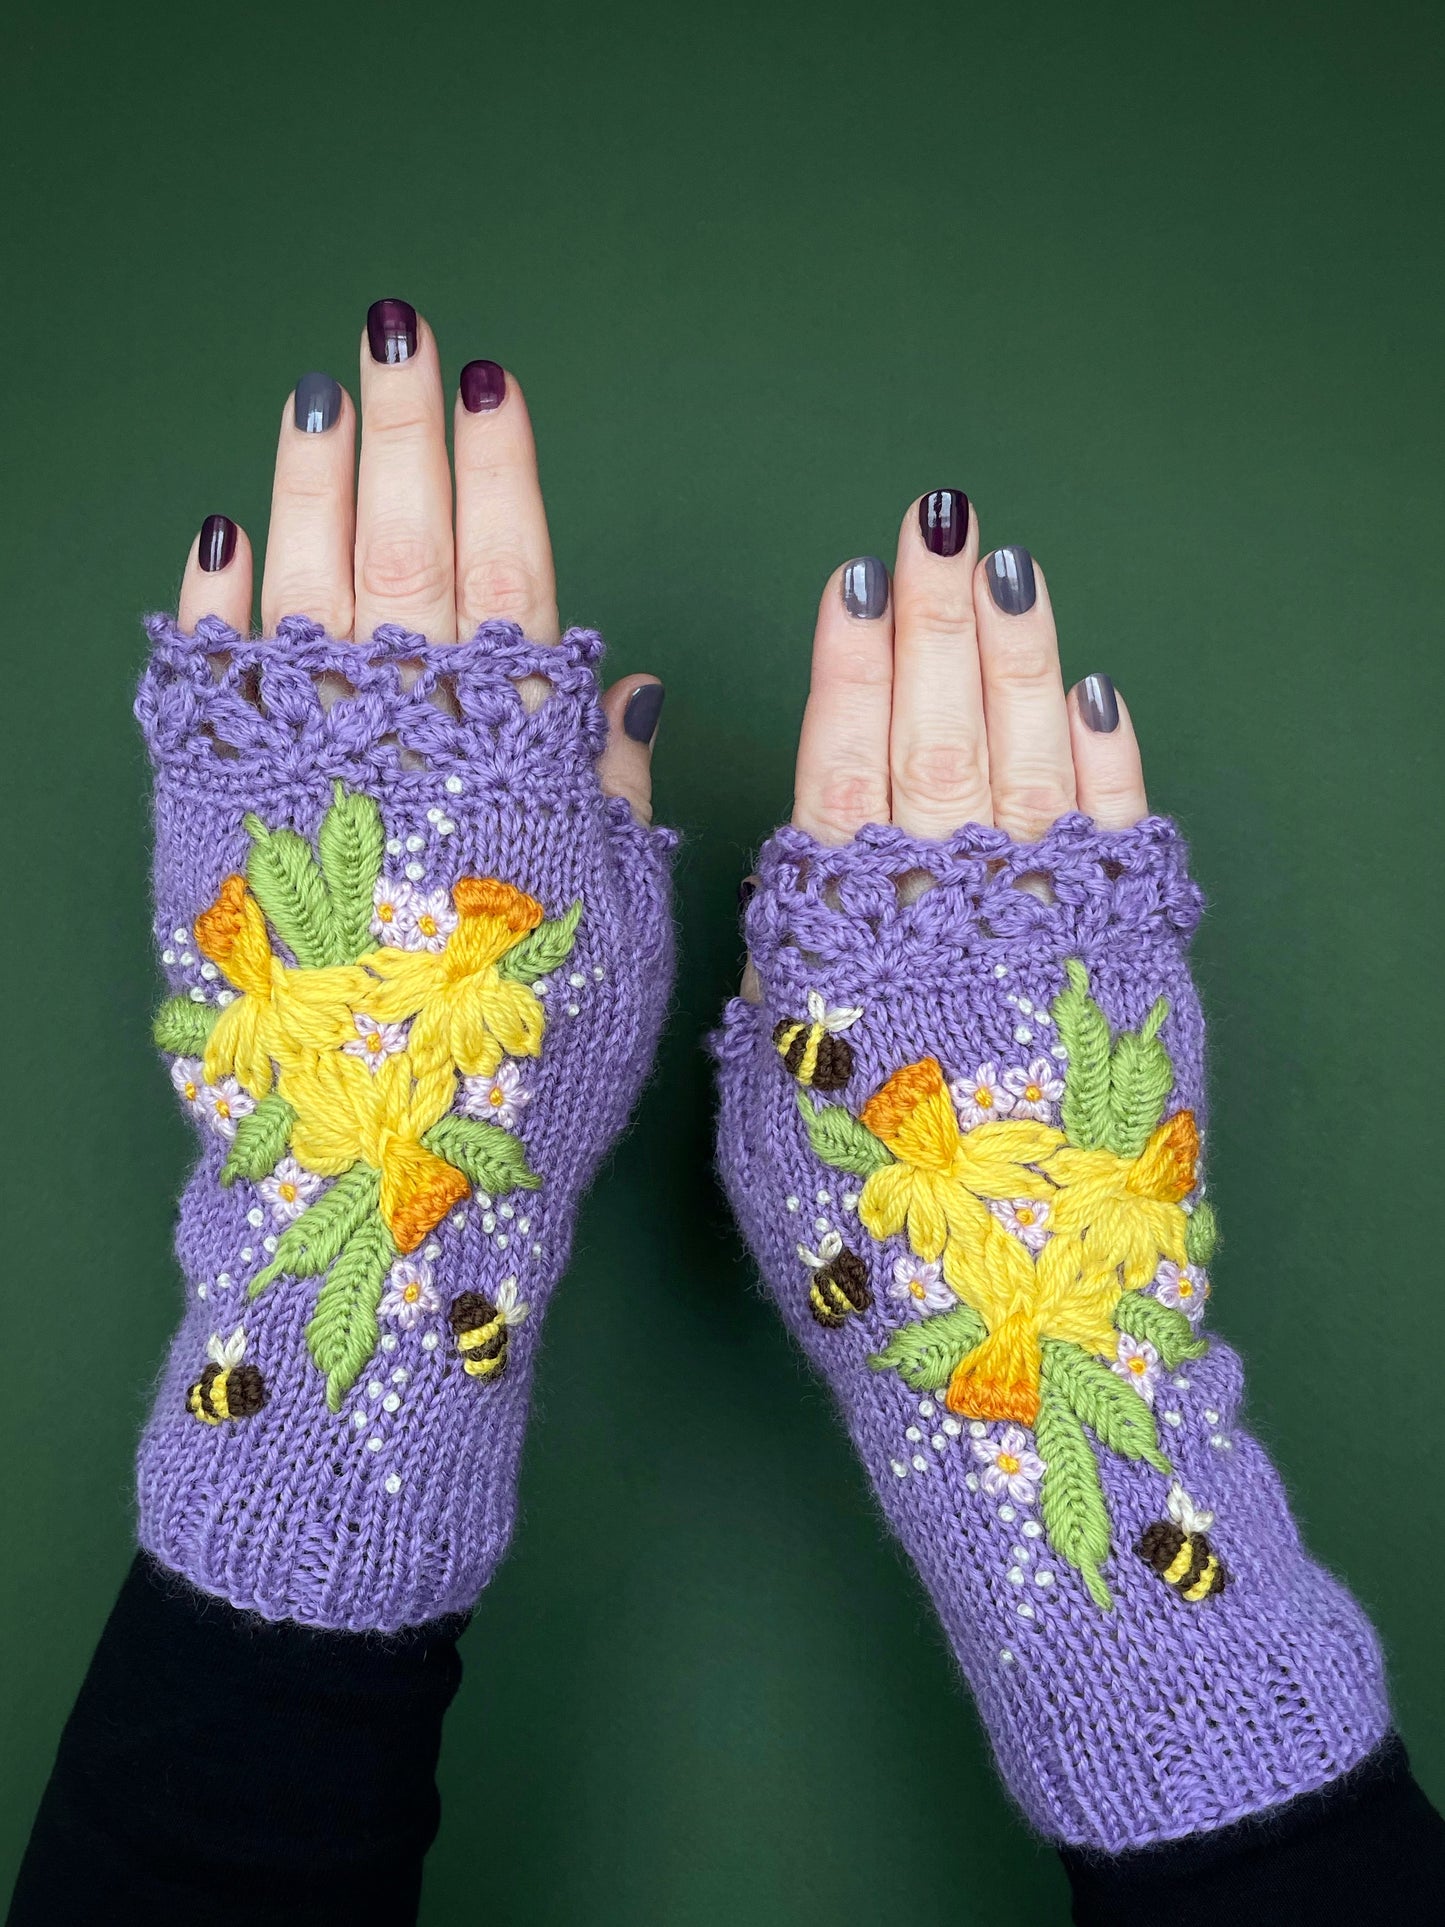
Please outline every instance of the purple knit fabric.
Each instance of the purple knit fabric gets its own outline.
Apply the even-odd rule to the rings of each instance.
[[[585,909],[570,958],[541,988],[547,1021],[541,1056],[523,1062],[528,1100],[514,1127],[542,1187],[500,1199],[471,1195],[435,1228],[428,1249],[443,1305],[467,1291],[493,1302],[507,1279],[530,1315],[511,1332],[506,1368],[497,1378],[467,1377],[444,1315],[387,1324],[370,1364],[333,1414],[304,1336],[321,1280],[283,1276],[252,1301],[247,1285],[268,1261],[278,1231],[255,1182],[218,1183],[226,1142],[210,1131],[183,1200],[177,1242],[186,1308],[138,1454],[139,1535],[154,1557],[235,1606],[323,1627],[390,1631],[470,1607],[503,1553],[513,1525],[517,1472],[542,1311],[566,1262],[578,1200],[600,1157],[625,1122],[652,1059],[672,977],[667,832],[639,826],[625,802],[603,797],[594,767],[606,733],[595,672],[601,639],[574,629],[554,648],[531,644],[513,624],[488,623],[469,642],[444,648],[390,626],[364,644],[334,641],[309,620],[286,619],[274,639],[251,642],[210,618],[190,637],[158,616],[136,710],[156,769],[155,934],[171,992],[212,1000],[222,988],[192,937],[193,922],[248,859],[244,812],[313,839],[338,782],[380,804],[389,870],[446,893],[459,876],[497,877],[534,896],[553,919],[580,897]],[[234,1423],[200,1424],[186,1405],[212,1335],[242,1326],[268,1391],[263,1409]],[[516,684],[541,675],[552,688],[531,714]]]
[[[874,1240],[855,1216],[860,1184],[814,1155],[773,1030],[804,1013],[808,992],[863,1013],[848,1031],[853,1076],[834,1097],[855,1114],[897,1069],[933,1054],[947,1079],[973,1079],[981,1065],[1024,1065],[1058,1043],[1049,1015],[1071,957],[1086,965],[1094,995],[1115,1029],[1137,1027],[1161,993],[1172,1002],[1162,1035],[1178,1080],[1168,1108],[1204,1111],[1202,1019],[1184,955],[1201,907],[1177,830],[1159,817],[1114,834],[1072,815],[1029,848],[975,825],[936,845],[870,826],[845,849],[824,848],[796,829],[782,829],[764,850],[745,928],[765,1001],[731,1003],[721,1036],[720,1166],[736,1212],[789,1328],[830,1383],[889,1520],[922,1572],[991,1733],[1003,1776],[1033,1824],[1059,1840],[1112,1852],[1215,1828],[1335,1779],[1376,1746],[1389,1725],[1381,1658],[1371,1627],[1349,1593],[1303,1551],[1279,1478],[1256,1442],[1238,1426],[1241,1364],[1223,1343],[1161,1378],[1153,1406],[1161,1445],[1195,1505],[1215,1514],[1207,1536],[1229,1572],[1223,1593],[1187,1604],[1133,1550],[1142,1530],[1162,1516],[1169,1479],[1145,1463],[1098,1451],[1113,1548],[1102,1570],[1115,1604],[1103,1611],[1042,1531],[1037,1505],[1008,1502],[982,1488],[973,1437],[988,1429],[949,1417],[942,1396],[912,1393],[897,1372],[867,1366],[908,1314],[889,1290],[905,1239]],[[868,1266],[872,1306],[826,1330],[809,1314],[809,1270],[798,1251],[836,1233]],[[912,903],[901,900],[898,879],[926,870],[936,883]],[[1055,902],[1014,886],[1031,873],[1048,878]]]

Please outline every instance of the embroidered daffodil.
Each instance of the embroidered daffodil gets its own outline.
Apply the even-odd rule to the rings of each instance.
[[[1197,1140],[1191,1115],[1183,1112],[1159,1127],[1136,1159],[1076,1149],[1054,1128],[1027,1119],[985,1124],[963,1134],[939,1065],[929,1057],[894,1074],[863,1110],[860,1118],[897,1160],[870,1174],[859,1202],[860,1221],[880,1240],[905,1230],[914,1253],[926,1261],[939,1259],[954,1294],[982,1316],[988,1335],[958,1363],[950,1381],[946,1403],[963,1416],[1033,1425],[1038,1413],[1043,1339],[1062,1339],[1109,1360],[1117,1353],[1113,1317],[1120,1295],[1152,1280],[1161,1254],[1182,1256],[1185,1219],[1178,1202],[1193,1187]],[[1035,1252],[1017,1230],[1021,1209],[1032,1216],[1028,1230],[1051,1233]]]
[[[295,1065],[280,1076],[278,1092],[297,1112],[290,1139],[293,1156],[307,1170],[323,1176],[340,1176],[359,1162],[380,1173],[379,1211],[399,1251],[411,1252],[470,1189],[467,1179],[420,1140],[451,1108],[456,1082],[450,1064],[419,1065],[409,1051],[391,1056],[373,1073],[358,1059],[339,1050]]]
[[[361,1003],[370,980],[363,969],[353,964],[306,969],[292,968],[273,953],[263,912],[240,874],[225,878],[215,903],[195,920],[196,941],[202,952],[218,966],[240,995],[220,1010],[206,1045],[202,1071],[209,1085],[232,1073],[253,1099],[265,1096],[273,1086],[273,1062],[292,1062],[341,1045],[355,1036],[353,1010]]]
[[[504,955],[542,922],[543,908],[534,898],[508,884],[493,879],[463,878],[453,888],[457,924],[441,950],[380,949],[365,960],[375,983],[367,993],[366,1010],[381,1021],[400,1021],[414,1016],[409,1038],[409,1053],[418,1064],[446,1058],[466,1077],[492,1077],[505,1056],[536,1056],[540,1050],[544,1024],[544,1009],[529,986],[502,977],[497,967]]]

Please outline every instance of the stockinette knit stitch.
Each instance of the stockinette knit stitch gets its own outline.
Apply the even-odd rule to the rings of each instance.
[[[578,1200],[601,1156],[626,1120],[652,1058],[671,982],[667,832],[638,825],[625,802],[602,796],[594,764],[606,738],[595,671],[603,644],[586,630],[543,648],[502,622],[446,648],[389,626],[364,643],[336,642],[309,620],[282,621],[274,638],[253,642],[208,618],[193,637],[157,617],[136,710],[156,769],[155,935],[169,991],[155,1034],[204,1147],[182,1202],[177,1240],[186,1308],[138,1454],[139,1538],[157,1560],[237,1607],[322,1627],[390,1631],[471,1607],[503,1553],[513,1525],[517,1472],[541,1317],[567,1257]]]
[[[1202,1322],[1217,1231],[1199,1160],[1205,1113],[1203,1025],[1184,955],[1201,907],[1177,830],[1159,817],[1113,834],[1071,815],[1028,848],[979,825],[932,844],[874,826],[840,849],[782,829],[764,849],[745,927],[763,1001],[734,1000],[716,1043],[721,1078],[720,1165],[737,1216],[790,1330],[832,1387],[887,1517],[920,1569],[989,1728],[1003,1776],[1033,1824],[1057,1840],[1113,1852],[1216,1828],[1336,1779],[1372,1750],[1389,1728],[1381,1659],[1371,1627],[1348,1592],[1304,1552],[1276,1471],[1239,1423],[1240,1361]]]

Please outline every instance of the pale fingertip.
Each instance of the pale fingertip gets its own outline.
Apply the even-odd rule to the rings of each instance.
[[[652,754],[658,731],[665,692],[660,679],[643,674],[620,679],[603,695],[603,709],[608,725],[608,737],[598,764],[599,782],[604,794],[625,798],[639,822],[650,823],[652,812]]]
[[[202,617],[215,616],[243,635],[249,633],[252,595],[252,549],[245,531],[228,516],[213,513],[204,519],[190,549],[178,601],[178,624],[185,633],[193,633]]]
[[[792,822],[829,846],[847,844],[866,823],[889,821],[888,734],[893,682],[893,607],[887,570],[876,557],[857,557],[830,573],[820,598],[812,651],[810,688],[799,738]]]
[[[1129,829],[1149,814],[1140,751],[1129,710],[1107,675],[1093,674],[1081,680],[1068,693],[1068,709],[1078,808],[1104,830]]]

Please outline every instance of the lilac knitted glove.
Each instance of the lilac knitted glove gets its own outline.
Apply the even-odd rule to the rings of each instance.
[[[367,644],[336,643],[306,620],[284,621],[275,640],[251,643],[210,619],[190,638],[159,617],[136,708],[157,770],[156,933],[171,992],[155,1023],[176,1089],[196,1119],[204,1151],[183,1199],[177,1243],[187,1307],[138,1456],[140,1539],[155,1558],[238,1607],[331,1628],[393,1630],[471,1606],[507,1546],[540,1316],[566,1261],[578,1197],[623,1122],[651,1062],[671,979],[666,832],[639,827],[624,802],[603,798],[594,767],[605,733],[593,668],[603,645],[586,631],[541,648],[500,622],[449,648],[388,628]],[[534,714],[516,685],[539,675],[552,687]]]
[[[765,1001],[732,1003],[721,1038],[721,1168],[739,1219],[791,1330],[831,1383],[890,1521],[921,1570],[989,1726],[1004,1777],[1034,1824],[1065,1843],[1114,1851],[1214,1828],[1333,1780],[1378,1744],[1389,1724],[1379,1649],[1359,1607],[1302,1549],[1276,1473],[1237,1422],[1240,1361],[1200,1328],[1216,1231],[1197,1166],[1204,1097],[1201,1016],[1184,955],[1201,907],[1176,830],[1161,818],[1109,835],[1075,815],[1028,849],[975,825],[936,845],[873,826],[842,850],[783,829],[764,850],[746,931]],[[920,897],[898,883],[920,870],[936,880]]]

